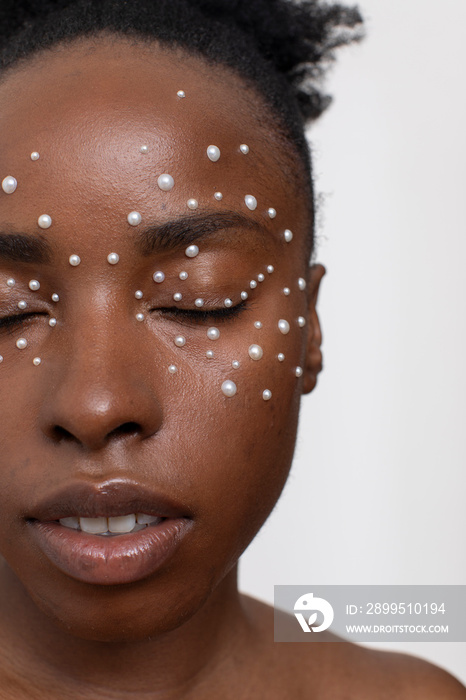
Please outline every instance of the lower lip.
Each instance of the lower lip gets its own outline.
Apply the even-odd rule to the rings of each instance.
[[[84,583],[104,585],[116,585],[136,582],[156,572],[176,551],[184,537],[191,530],[192,521],[185,518],[168,518],[156,525],[148,526],[143,530],[113,537],[105,537],[89,534],[63,526],[57,522],[30,521],[35,542],[46,556],[60,571]]]

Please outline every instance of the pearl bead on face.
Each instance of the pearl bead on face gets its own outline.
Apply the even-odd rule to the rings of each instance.
[[[273,208],[269,208],[268,210],[268,214],[271,219],[274,219],[276,217],[277,213],[275,209]]]
[[[228,298],[224,300],[224,306],[228,308],[232,307],[233,303],[233,301],[229,298]]]
[[[256,344],[251,344],[248,350],[249,357],[253,360],[256,361],[262,359],[263,355],[263,350],[260,346]]]
[[[219,160],[220,156],[221,155],[220,150],[217,146],[213,145],[210,145],[207,149],[207,155],[209,159],[213,162],[215,162]]]
[[[257,207],[257,202],[256,198],[252,195],[246,195],[244,200],[246,205],[249,210],[254,211]]]
[[[295,372],[296,377],[300,378],[303,374],[303,370],[300,366],[296,367]]]
[[[69,257],[69,262],[71,266],[78,266],[81,262],[81,260],[79,256],[75,254],[74,254]]]
[[[137,290],[135,293],[135,298],[138,299],[142,299],[143,297],[143,292],[141,290]]]
[[[214,198],[218,201],[221,201],[223,198],[223,194],[221,192],[217,192],[214,194]]]
[[[285,359],[285,355],[283,353],[279,353],[277,356],[277,359],[280,361],[278,362],[283,362]]]
[[[174,180],[172,176],[168,174],[163,174],[158,177],[157,183],[158,181],[158,187],[163,191],[169,191],[173,189],[174,185]]]
[[[153,279],[156,283],[160,284],[161,283],[165,280],[165,275],[162,271],[158,271],[153,274]]]
[[[33,359],[33,363],[35,366],[39,366],[41,363],[41,359],[40,357],[36,357]]]
[[[209,359],[212,359],[214,356],[214,352],[212,350],[208,350],[206,353],[206,357]]]
[[[213,327],[212,327],[207,330],[207,337],[211,340],[217,340],[220,336],[220,332],[217,328]]]
[[[31,157],[30,155],[32,161],[36,161],[40,158],[40,154],[37,152],[35,151],[31,153]]]
[[[204,304],[204,300],[201,298],[197,298],[195,301],[195,306],[199,308],[201,308]]]
[[[242,292],[241,293],[241,298],[243,301],[248,299],[248,293],[244,291]]]
[[[55,293],[53,294],[52,295],[52,301],[57,302],[59,301],[59,295]]]
[[[20,338],[16,341],[16,345],[18,349],[25,349],[27,346],[27,340],[24,338]]]
[[[149,150],[149,147],[146,145],[142,145],[140,148],[140,152],[143,154],[147,154]]]
[[[37,291],[40,289],[40,285],[39,281],[35,280],[30,280],[28,285],[31,290],[33,291]]]
[[[258,321],[257,320],[254,324],[254,327],[257,329],[262,329],[263,325],[262,322]]]
[[[179,293],[175,293],[173,296],[174,301],[178,302],[182,300],[182,294],[178,292]]]
[[[286,286],[283,290],[283,292],[285,296],[289,296],[290,294],[290,289],[287,287]]]
[[[286,229],[284,232],[284,238],[287,243],[289,243],[293,238],[293,234],[290,229]]]
[[[22,300],[18,302],[18,308],[22,310],[26,309],[27,307],[27,302],[23,300]]]
[[[306,282],[304,278],[300,277],[298,280],[298,286],[301,291],[304,291],[306,288]]]
[[[136,319],[139,323],[140,322],[144,321],[144,315],[143,313],[140,313],[136,314]]]
[[[179,279],[184,281],[185,280],[188,278],[188,273],[185,271],[183,271],[179,273]]]
[[[240,149],[241,153],[246,154],[248,154],[250,149],[249,150],[249,146],[245,144],[241,144]]]
[[[303,327],[304,327],[306,323],[306,319],[302,316],[299,316],[297,322],[298,320],[298,326],[302,328]]]
[[[251,289],[255,289],[257,287],[257,283],[256,280],[251,280],[250,283],[250,287]]]
[[[199,250],[198,246],[194,245],[190,245],[185,251],[185,255],[190,258],[194,258],[195,257],[199,254]]]
[[[17,187],[17,180],[12,176],[8,176],[3,179],[2,183],[2,187],[3,191],[7,194],[11,194],[14,193]]]
[[[271,399],[272,397],[272,393],[271,391],[267,389],[268,390],[264,390],[262,395],[265,402]]]
[[[196,199],[192,198],[193,199],[189,199],[187,203],[188,208],[192,210],[196,210],[198,207],[198,202]]]
[[[48,322],[50,327],[55,327],[57,324],[57,319],[55,318],[50,318],[49,322]]]
[[[168,367],[168,369],[169,373],[173,374],[177,372],[177,367],[173,364]]]
[[[274,272],[274,267],[272,265],[268,265],[267,268],[267,272],[270,274]]]
[[[280,319],[278,323],[278,327],[281,333],[285,335],[289,333],[290,329],[290,325],[289,325],[288,321],[284,320],[285,319]]]
[[[257,277],[257,279],[259,282],[263,282],[265,279],[265,278],[264,274],[260,273],[259,273]]]
[[[50,216],[46,214],[42,215],[38,218],[38,223],[39,227],[43,229],[47,229],[51,226],[52,222],[52,220]]]
[[[12,278],[8,278],[6,283],[8,287],[12,288],[15,284],[15,280]]]
[[[108,263],[114,265],[118,263],[119,261],[119,255],[116,253],[110,253],[107,257],[107,259]]]
[[[182,347],[186,344],[186,338],[183,336],[180,335],[175,338],[174,342],[176,346],[181,348]]]
[[[128,214],[127,219],[128,223],[132,226],[136,226],[140,224],[142,220],[142,217],[140,213],[136,211],[133,211]]]
[[[240,367],[240,362],[236,360],[232,362],[232,365],[233,369],[239,369]]]
[[[237,388],[236,384],[232,381],[231,380],[227,380],[222,383],[222,384],[221,388],[223,393],[226,397],[233,397],[237,392]]]
[[[185,98],[186,95],[185,92],[186,91],[180,90],[177,92],[177,96],[180,98]]]

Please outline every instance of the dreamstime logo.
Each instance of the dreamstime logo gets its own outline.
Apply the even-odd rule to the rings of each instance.
[[[322,598],[314,598],[314,593],[308,593],[299,597],[294,606],[295,616],[304,632],[321,632],[327,630],[334,620],[334,612],[333,608],[328,601]],[[323,613],[323,621],[319,626],[314,626],[317,620],[317,612]],[[311,613],[307,621],[302,613]]]

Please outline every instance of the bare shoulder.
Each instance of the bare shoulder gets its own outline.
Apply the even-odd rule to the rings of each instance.
[[[447,672],[419,658],[405,654],[374,650],[345,641],[324,631],[328,643],[320,642],[307,643],[297,642],[277,643],[273,642],[274,612],[272,607],[251,598],[244,597],[244,603],[260,637],[264,662],[277,673],[276,687],[284,687],[287,683],[295,689],[295,696],[307,700],[329,700],[336,697],[344,697],[350,700],[466,700],[466,687]],[[290,637],[298,640],[302,633],[293,617],[283,613],[282,624],[289,625]],[[278,692],[274,697],[282,697]]]

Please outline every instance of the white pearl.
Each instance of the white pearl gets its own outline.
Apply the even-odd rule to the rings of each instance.
[[[69,257],[69,262],[71,266],[78,266],[81,262],[81,260],[79,256],[75,254],[74,254]]]
[[[219,160],[220,156],[221,155],[220,150],[217,146],[213,145],[210,145],[207,149],[207,155],[209,159],[213,162],[215,162]]]
[[[37,291],[40,289],[40,285],[39,281],[35,280],[30,280],[28,285],[31,290],[33,291]]]
[[[221,192],[217,192],[214,194],[214,198],[218,201],[221,201],[223,198],[223,194]]]
[[[212,350],[208,350],[206,353],[206,357],[209,359],[212,359],[214,356],[214,352]]]
[[[258,321],[257,320],[254,324],[255,328],[257,329],[261,329],[263,326],[262,322]]]
[[[299,327],[304,327],[306,323],[306,319],[302,316],[299,316],[297,320]]]
[[[306,288],[306,282],[304,278],[300,277],[298,280],[298,286],[301,291],[304,291]]]
[[[47,229],[51,226],[52,222],[52,220],[50,216],[46,214],[42,215],[38,218],[38,223],[39,227],[43,229]]]
[[[176,346],[181,348],[182,347],[186,344],[186,339],[185,337],[180,335],[175,338],[174,342]]]
[[[257,201],[255,197],[251,195],[246,195],[245,198],[245,203],[248,209],[252,211],[254,211],[257,207]]]
[[[253,360],[257,361],[263,358],[263,351],[261,347],[260,346],[256,344],[251,344],[248,350],[249,357]]]
[[[267,389],[268,390],[264,390],[262,395],[265,402],[271,399],[272,397],[272,393],[271,391]]]
[[[142,299],[143,297],[143,292],[141,290],[137,290],[135,293],[135,298],[138,299]]]
[[[248,154],[250,149],[249,150],[249,146],[245,144],[241,144],[240,147],[240,151],[244,154]]]
[[[303,374],[303,370],[300,366],[296,367],[295,372],[296,377],[301,377]]]
[[[194,210],[198,208],[198,201],[195,199],[193,198],[188,200],[187,205],[189,209]]]
[[[137,314],[136,315],[136,320],[140,322],[144,321],[144,315],[143,313],[139,313]]]
[[[31,153],[31,157],[30,155],[32,161],[36,161],[40,158],[40,154],[36,151]]]
[[[23,300],[22,300],[18,302],[18,308],[23,310],[27,308],[27,302]]]
[[[2,357],[4,356],[0,355],[0,363],[2,363],[4,358]]]
[[[274,267],[272,265],[268,265],[267,268],[267,272],[270,274],[274,272]]]
[[[173,374],[177,372],[177,367],[173,364],[168,367],[168,369],[169,373]]]
[[[114,265],[118,263],[119,261],[119,255],[116,253],[110,253],[107,257],[107,259],[108,263]]]
[[[204,300],[201,298],[197,298],[195,301],[195,306],[199,308],[201,308],[204,304]]]
[[[158,271],[153,274],[153,280],[157,283],[162,283],[165,279],[165,275],[162,271]]]
[[[57,293],[53,293],[55,294],[52,294],[52,301],[57,302],[59,301],[59,295]]]
[[[183,98],[187,95],[185,95],[185,91],[181,90],[180,89],[177,93],[177,95],[179,98]]]
[[[178,292],[179,293],[175,293],[173,296],[174,301],[176,301],[178,302],[182,300],[182,294]]]
[[[16,345],[18,349],[25,349],[27,346],[27,340],[24,338],[20,338],[16,341]]]
[[[237,386],[234,382],[230,380],[227,380],[222,383],[222,387],[221,387],[223,394],[227,397],[232,397],[236,394],[237,390]]]
[[[140,152],[143,154],[147,154],[149,150],[149,147],[146,145],[142,145],[140,149]]]
[[[142,217],[140,213],[136,211],[133,211],[128,214],[127,219],[128,223],[132,226],[136,226],[140,224],[142,220]]]
[[[239,369],[240,367],[240,362],[236,360],[232,362],[232,365],[233,369]]]
[[[226,298],[224,301],[224,303],[225,307],[229,308],[233,305],[233,301],[229,298]]]
[[[188,278],[188,273],[185,271],[183,271],[179,273],[179,279],[184,281],[185,280]]]
[[[291,241],[293,237],[293,233],[288,229],[287,228],[284,232],[284,237],[286,242],[290,242]]]
[[[195,257],[199,254],[199,250],[198,246],[194,245],[190,245],[185,251],[185,255],[190,258],[194,258]]]
[[[280,361],[278,362],[283,362],[285,359],[285,355],[283,353],[279,353],[277,356],[277,359]]]
[[[285,296],[289,296],[290,294],[290,289],[287,287],[286,286],[283,290],[283,292]]]
[[[6,283],[8,287],[13,287],[15,284],[15,280],[12,278],[8,278]]]
[[[284,320],[285,319],[280,319],[278,323],[278,327],[281,333],[285,335],[289,333],[290,329],[290,325],[289,325],[288,321]]]
[[[172,176],[168,174],[163,174],[161,175],[160,175],[157,182],[159,187],[162,191],[169,191],[173,189],[174,185],[174,180]]]
[[[242,291],[244,292],[241,292],[241,298],[242,300],[246,300],[248,297],[248,293],[246,291]]]
[[[18,184],[16,179],[12,176],[6,176],[2,182],[2,187],[3,191],[7,194],[12,194],[16,189]]]
[[[211,340],[217,340],[220,336],[220,332],[217,328],[213,327],[212,327],[207,330],[207,337]]]
[[[57,324],[57,319],[53,317],[49,319],[49,323],[48,321],[50,327],[55,327]]]
[[[36,357],[33,359],[33,363],[35,366],[39,366],[41,363],[41,359],[40,357]]]
[[[263,282],[265,278],[264,274],[260,273],[259,273],[257,277],[257,278],[259,282]]]
[[[257,282],[255,280],[251,280],[250,283],[250,287],[251,289],[255,289],[257,286]]]
[[[273,208],[269,208],[268,210],[268,214],[271,219],[275,218],[277,213],[275,209]]]

